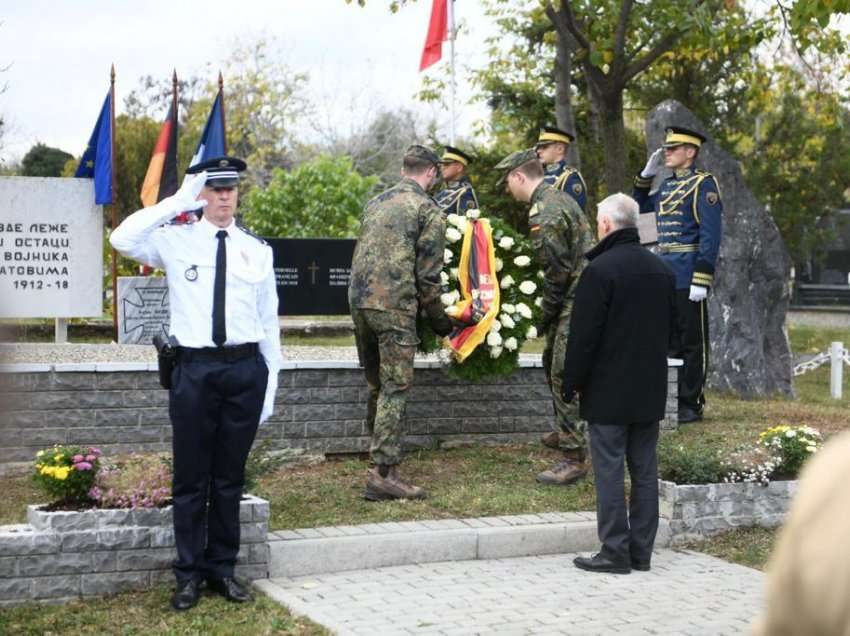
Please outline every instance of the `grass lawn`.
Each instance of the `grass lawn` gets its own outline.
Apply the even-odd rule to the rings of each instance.
[[[735,563],[760,570],[764,570],[778,534],[778,529],[770,529],[755,527],[734,530],[703,540],[689,542],[681,547],[708,554]]]
[[[175,636],[179,635],[218,636],[248,635],[255,636],[327,636],[330,632],[306,619],[292,616],[285,608],[259,593],[254,603],[242,604],[231,603],[220,597],[205,593],[196,607],[186,612],[178,613],[171,609],[169,603],[172,590],[171,585],[160,585],[146,592],[126,593],[104,598],[70,602],[62,605],[27,605],[0,610],[0,633],[19,636],[40,636],[66,634],[97,636],[105,634],[127,636]]]

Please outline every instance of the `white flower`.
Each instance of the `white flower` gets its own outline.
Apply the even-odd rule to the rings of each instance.
[[[795,432],[792,428],[791,430],[786,431],[785,435],[789,438],[794,438],[796,435],[796,430]]]
[[[492,359],[498,358],[501,354],[503,350],[504,349],[500,346],[490,347],[490,355]]]
[[[471,209],[466,211],[466,216],[468,219],[473,220],[478,219],[480,216],[480,210],[476,209]]]
[[[528,328],[528,329],[526,333],[526,338],[530,340],[537,339],[538,335],[536,327],[533,325]]]
[[[527,295],[533,294],[537,290],[537,286],[534,282],[526,280],[519,284],[519,288],[521,292]]]
[[[501,279],[500,283],[500,287],[503,289],[507,289],[511,287],[514,283],[514,282],[513,278],[509,275],[508,275]]]
[[[516,338],[512,337],[508,337],[504,342],[504,348],[509,351],[513,351],[517,349],[518,345]]]
[[[543,298],[541,297],[537,297],[534,302],[535,306],[536,306],[539,308],[541,308],[543,304]]]
[[[446,272],[442,271],[440,273],[441,281],[443,285],[447,285],[449,282],[449,276]]]
[[[441,294],[440,299],[442,304],[447,307],[453,305],[455,302],[455,297],[456,291],[451,291],[453,292],[449,292]]]
[[[524,255],[520,255],[513,259],[514,264],[520,267],[526,267],[530,264],[531,260],[529,256]]]
[[[459,230],[453,227],[449,227],[446,231],[446,238],[449,242],[454,243],[462,239],[464,237]]]
[[[516,309],[514,305],[506,303],[501,305],[502,310],[506,313],[511,314],[515,313]]]
[[[458,280],[459,276],[459,268],[451,268],[450,271],[450,278],[453,280]]]
[[[445,249],[444,252],[444,263],[448,264],[449,263],[450,263],[453,258],[453,254],[451,250]]]
[[[503,268],[504,264],[501,258],[496,257],[495,260],[495,270],[498,274]]]
[[[495,331],[489,331],[486,341],[489,346],[493,347],[497,347],[502,344],[503,340],[499,333]]]
[[[508,236],[503,236],[497,245],[502,249],[509,250],[514,244],[514,239]]]
[[[817,447],[813,445],[810,445],[806,447],[807,452],[812,453],[816,452],[817,451]]]
[[[449,215],[448,213],[446,220],[449,225],[452,225],[457,226],[457,222],[462,218],[458,215],[454,213],[450,213]]]
[[[447,221],[449,226],[453,226],[457,228],[460,232],[464,232],[466,228],[467,223],[467,219],[463,216],[455,214],[449,214],[447,217]]]
[[[545,274],[543,270],[538,270],[537,275],[537,276],[539,279],[543,279],[545,278]]]
[[[499,320],[502,325],[508,329],[515,327],[515,323],[510,315],[504,314],[499,315]]]
[[[490,331],[493,332],[499,332],[502,326],[500,321],[496,320],[494,320],[491,324]]]
[[[518,303],[516,306],[516,310],[523,318],[528,319],[532,319],[532,310],[524,303]]]

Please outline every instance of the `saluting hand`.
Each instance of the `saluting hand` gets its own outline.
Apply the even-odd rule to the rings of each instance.
[[[187,175],[178,191],[171,197],[173,201],[175,212],[193,211],[201,208],[207,205],[208,201],[198,198],[206,182],[207,176],[206,170],[191,177]]]
[[[645,166],[641,172],[641,176],[645,178],[654,177],[661,169],[664,162],[663,147],[662,147],[655,150],[650,156]]]

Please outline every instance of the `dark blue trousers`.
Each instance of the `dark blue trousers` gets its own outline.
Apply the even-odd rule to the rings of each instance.
[[[208,350],[180,349],[172,378],[169,407],[173,436],[173,517],[177,557],[172,567],[178,580],[232,577],[240,542],[239,508],[244,482],[246,460],[256,434],[267,384],[268,368],[259,352],[234,360],[211,358]]]
[[[659,428],[658,422],[621,425],[600,425],[591,422],[589,428],[592,459],[597,497],[597,523],[602,555],[617,562],[628,564],[630,559],[645,562],[650,561],[658,526],[659,507],[658,500],[657,447]],[[624,465],[627,461],[631,484],[628,509],[625,496]]]

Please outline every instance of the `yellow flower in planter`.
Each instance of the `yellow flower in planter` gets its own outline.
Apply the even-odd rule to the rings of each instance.
[[[67,479],[70,472],[70,467],[60,467],[56,469],[54,476],[57,479],[61,481]]]

